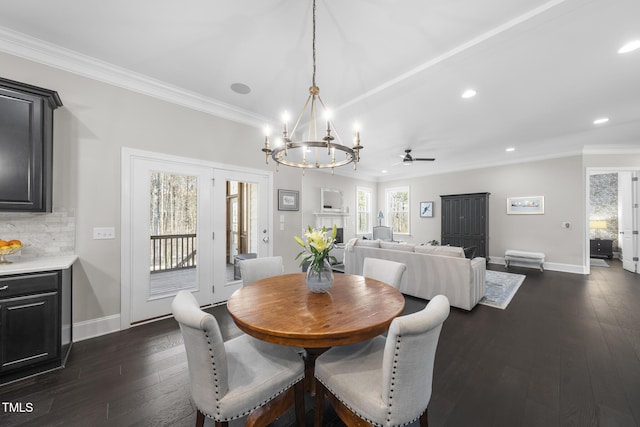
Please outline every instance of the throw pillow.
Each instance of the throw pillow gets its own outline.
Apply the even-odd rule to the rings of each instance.
[[[441,247],[436,247],[435,252],[436,253],[434,254],[454,257],[465,258],[464,251],[464,249],[460,247],[448,246],[439,246]]]
[[[415,245],[411,244],[402,243],[386,242],[380,242],[380,248],[384,249],[388,249],[401,251],[414,252],[414,249]]]
[[[436,250],[437,246],[425,245],[415,246],[414,250],[416,253],[433,254],[435,253],[435,248]]]
[[[421,246],[415,246],[415,253],[423,253],[436,255],[465,258],[465,257],[463,248],[459,247],[447,246],[436,246],[425,245]]]
[[[380,246],[380,242],[377,238],[376,240],[358,240],[356,246],[372,247],[379,248]]]

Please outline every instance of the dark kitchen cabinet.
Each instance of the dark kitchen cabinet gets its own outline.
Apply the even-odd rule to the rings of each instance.
[[[53,111],[63,105],[57,92],[5,79],[0,78],[0,165],[1,169],[0,190],[0,211],[27,212],[51,212],[52,206]]]
[[[474,256],[488,258],[489,252],[489,199],[490,193],[474,193],[470,194],[441,195],[441,244],[461,247],[468,249],[475,248]]]
[[[72,343],[71,326],[71,269],[6,276],[0,277],[0,384],[38,373],[64,366]]]

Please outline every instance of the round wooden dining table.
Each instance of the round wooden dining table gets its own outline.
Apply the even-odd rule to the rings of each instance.
[[[305,348],[307,354],[305,360],[307,368],[306,373],[308,389],[312,385],[313,373],[316,358],[330,347],[364,341],[386,332],[392,320],[403,312],[405,302],[404,297],[395,287],[373,279],[355,275],[339,274],[334,275],[334,283],[327,293],[313,293],[306,286],[304,272],[270,277],[256,281],[235,291],[227,303],[228,311],[239,329],[258,339],[272,343]]]

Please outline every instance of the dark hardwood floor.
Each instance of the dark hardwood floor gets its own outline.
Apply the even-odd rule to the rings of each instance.
[[[511,267],[510,271],[527,275],[526,280],[505,311],[478,305],[472,312],[453,309],[443,328],[436,357],[432,400],[429,407],[430,426],[447,426],[640,426],[640,276],[622,270],[620,263],[614,260],[611,268],[593,268],[590,276]],[[0,426],[127,426],[131,425],[192,426],[195,422],[195,412],[190,397],[186,359],[177,323],[172,318],[74,344],[66,368],[0,387],[0,402],[21,403],[25,413],[8,412],[0,405]],[[212,309],[226,337],[233,337],[240,333],[230,319],[223,305]],[[408,297],[406,312],[414,312],[424,307],[424,301]],[[288,414],[276,425],[289,427],[293,422],[293,414]],[[342,425],[327,409],[327,425]],[[312,425],[312,399],[307,399],[308,425]],[[505,270],[502,266],[490,265],[490,269]]]

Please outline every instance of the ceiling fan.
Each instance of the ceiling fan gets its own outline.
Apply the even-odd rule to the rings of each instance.
[[[410,165],[415,161],[435,161],[435,158],[415,158],[410,154],[412,150],[410,149],[406,149],[405,151],[405,155],[403,156],[401,155],[402,159],[403,157],[402,164],[405,165]]]

